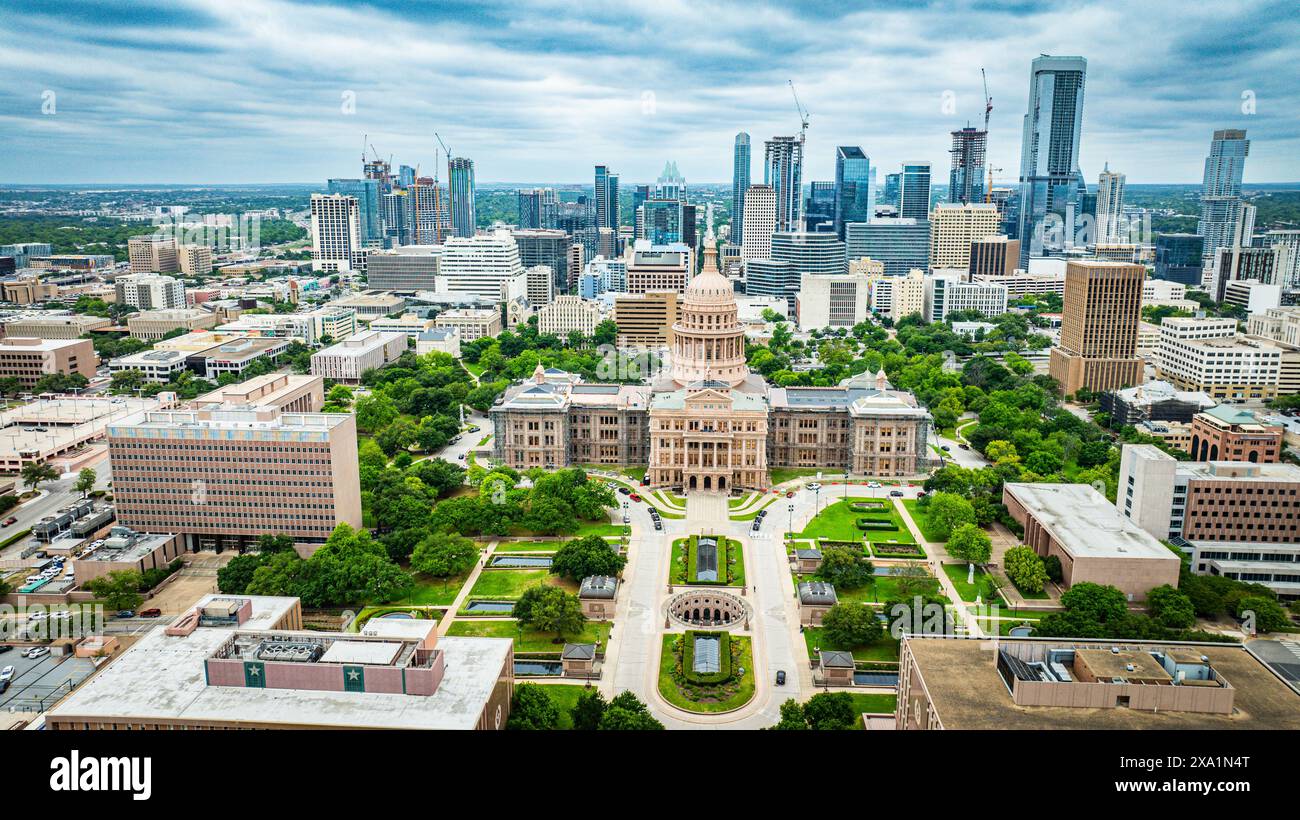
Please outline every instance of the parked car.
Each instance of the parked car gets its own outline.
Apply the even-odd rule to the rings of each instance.
[[[10,665],[0,670],[0,681],[8,681],[13,678],[15,671],[14,666]]]
[[[156,618],[161,616],[161,610],[158,608],[150,608],[139,611],[139,617],[148,618]]]
[[[40,658],[50,654],[50,648],[43,646],[39,646],[30,648],[25,654],[25,656],[30,659]]]
[[[878,489],[882,486],[879,482],[875,481],[868,482],[867,487],[871,489]]]
[[[815,482],[807,485],[807,489],[814,491],[818,491],[821,487],[820,483]]]
[[[621,486],[617,488],[617,492],[624,495],[630,495],[632,491],[630,488]]]
[[[17,522],[17,517],[11,516],[4,520],[1,526],[6,527],[10,526]]]
[[[795,493],[792,491],[790,491],[786,493],[786,498],[793,498]]]
[[[927,492],[923,490],[919,490],[917,493],[917,498],[919,499],[926,496]]]
[[[0,681],[0,694],[4,694],[10,686],[10,682],[7,680],[3,681]]]
[[[116,613],[116,617],[121,618],[134,618],[136,613],[132,610],[121,610]]]
[[[9,644],[0,645],[0,654],[6,653],[12,651],[14,647]]]
[[[950,447],[947,445],[941,445],[940,449],[946,452],[950,452]]]
[[[631,501],[635,502],[639,502],[643,499],[636,493],[631,493],[629,497]]]
[[[785,685],[786,679],[786,674],[784,670],[778,670],[776,674],[776,684],[781,686]]]
[[[969,450],[970,448],[969,444],[965,443],[960,443],[958,448],[965,450]]]
[[[895,489],[897,490],[893,490],[889,493],[891,497],[900,497],[900,498],[904,496],[904,492],[901,490]]]
[[[657,519],[655,522],[655,529],[658,531],[662,531],[663,527],[661,522]]]

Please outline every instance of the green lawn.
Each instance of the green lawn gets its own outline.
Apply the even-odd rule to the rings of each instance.
[[[756,504],[742,513],[730,515],[731,520],[740,521],[750,521],[754,519],[760,511],[772,506],[776,501],[783,497],[778,495],[770,495],[767,499]],[[768,513],[770,515],[777,511],[775,507]]]
[[[770,479],[772,485],[780,484],[793,479],[804,477],[814,477],[821,473],[827,476],[832,472],[821,468],[776,468],[769,470]]]
[[[741,647],[734,657],[732,668],[743,667],[745,672],[738,682],[734,679],[718,687],[698,687],[697,692],[717,691],[719,695],[726,695],[718,699],[711,699],[710,695],[696,696],[702,699],[693,699],[690,694],[679,685],[675,677],[678,657],[673,648],[673,642],[684,637],[679,634],[663,635],[658,684],[660,694],[671,704],[687,711],[699,713],[716,713],[734,710],[749,702],[754,695],[755,685],[751,638],[731,634],[729,640],[732,646]]]
[[[865,694],[851,693],[850,696],[853,700],[854,713],[860,715],[865,713],[878,714],[891,714],[895,712],[897,699],[895,695],[879,694]],[[860,730],[864,728],[860,721],[854,727]]]
[[[796,537],[807,538],[823,538],[841,541],[859,541],[882,542],[893,541],[913,545],[914,539],[901,520],[897,511],[887,503],[883,511],[894,525],[894,529],[875,529],[863,531],[856,526],[857,519],[864,517],[881,517],[881,513],[864,512],[852,509],[854,502],[880,500],[868,498],[851,497],[828,504]]]
[[[627,525],[620,523],[616,524],[605,521],[585,521],[579,522],[579,527],[575,534],[560,536],[564,538],[575,538],[590,535],[622,535]],[[530,531],[520,528],[514,528],[509,534],[513,537],[535,537],[544,534]]]
[[[885,662],[894,662],[898,661],[899,642],[887,635],[880,640],[869,645],[852,649],[853,658],[858,661]],[[821,650],[841,650],[843,647],[829,645],[825,638],[823,629],[818,627],[806,627],[803,634],[809,658],[816,658],[815,647]]]
[[[446,633],[450,636],[471,637],[507,638],[514,640],[516,652],[560,652],[565,642],[592,643],[599,640],[602,646],[607,645],[611,624],[607,622],[588,621],[580,635],[567,636],[565,640],[555,642],[556,634],[526,630],[520,631],[518,624],[514,619],[468,620],[457,618]]]
[[[875,603],[882,603],[902,595],[898,587],[899,579],[889,576],[875,576],[873,583],[854,589],[836,589],[838,600],[842,602]],[[930,578],[926,586],[925,594],[937,596],[946,600],[946,596],[940,595],[940,584],[936,579]]]
[[[484,569],[470,591],[470,597],[475,598],[498,600],[513,600],[519,598],[525,590],[538,584],[546,583],[563,587],[576,593],[576,585],[544,570]]]
[[[682,585],[688,584],[688,576],[685,557],[689,538],[675,539],[671,547],[669,584]],[[731,565],[734,577],[729,583],[721,585],[737,587],[745,585],[745,569],[743,547],[737,539],[726,538],[729,564],[733,555],[736,560]]]
[[[917,499],[905,499],[902,503],[915,524],[927,541],[944,543],[948,540],[942,532],[937,531],[929,519],[928,514]]]
[[[392,603],[408,605],[448,606],[452,603],[467,579],[468,575],[459,575],[444,579],[432,578],[417,576],[412,593],[407,597]]]
[[[589,471],[596,470],[623,475],[638,482],[644,480],[647,469],[644,467],[620,467],[613,465],[587,464],[577,464],[577,466]]]
[[[572,730],[573,726],[572,712],[576,705],[580,696],[587,688],[583,685],[567,684],[546,684],[541,687],[547,694],[560,712],[559,722],[556,728],[560,730]]]
[[[972,602],[979,596],[982,602],[987,603],[997,599],[991,576],[981,568],[976,567],[974,577],[974,583],[967,583],[968,571],[968,564],[943,564],[943,570],[956,588],[959,595],[963,601]]]

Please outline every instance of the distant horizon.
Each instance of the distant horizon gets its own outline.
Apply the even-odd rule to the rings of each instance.
[[[115,189],[146,188],[172,189],[187,188],[302,187],[326,188],[326,181],[244,182],[89,182],[67,183],[26,183],[0,182],[0,191],[7,190],[100,188]],[[534,181],[512,182],[475,180],[475,189],[492,188],[539,187],[559,188],[592,187],[592,182],[550,182]],[[1126,188],[1175,186],[1201,188],[1202,181],[1189,182],[1126,182]],[[1300,180],[1293,181],[1243,182],[1243,189],[1268,187],[1295,186],[1300,190]],[[732,182],[692,182],[687,180],[687,189],[694,187],[730,187]],[[1019,186],[1019,180],[995,181],[993,188]],[[633,184],[652,184],[653,180],[641,181],[629,180],[620,182],[624,189]],[[932,188],[948,188],[947,182],[934,182]],[[807,188],[810,182],[831,180],[806,180],[802,187]],[[1089,183],[1089,189],[1095,187],[1096,183]],[[884,184],[878,180],[878,187]]]

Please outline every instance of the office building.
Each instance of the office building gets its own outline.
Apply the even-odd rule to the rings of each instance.
[[[145,411],[109,424],[107,437],[114,482],[114,499],[119,523],[140,532],[178,532],[189,550],[240,549],[253,545],[265,533],[284,533],[310,551],[325,541],[340,522],[361,528],[361,511],[355,418],[352,414],[290,414],[271,406],[220,404],[188,410]]]
[[[930,218],[930,266],[934,269],[968,269],[971,264],[971,243],[980,242],[998,233],[999,223],[996,209],[991,203],[956,204],[938,204]]]
[[[167,276],[148,274],[133,274],[119,277],[114,282],[115,298],[117,303],[125,305],[141,310],[153,310],[182,308],[187,306],[184,284],[177,279]]]
[[[751,261],[747,266],[745,288],[747,294],[785,298],[787,302],[787,315],[795,314],[795,298],[805,274],[820,274],[843,275],[847,270],[847,260],[844,243],[833,233],[777,232],[772,235],[771,258]]]
[[[554,230],[558,209],[558,201],[554,189],[548,188],[531,188],[517,191],[518,227],[521,231],[532,230]]]
[[[0,340],[0,379],[16,378],[25,388],[31,388],[45,376],[56,374],[68,376],[79,374],[87,379],[94,378],[97,361],[92,341],[83,339],[47,339],[7,336]]]
[[[400,244],[409,244],[429,246],[440,245],[453,233],[449,191],[432,178],[420,176],[406,192],[407,215],[405,220],[409,226],[409,240]]]
[[[836,176],[834,186],[834,232],[844,240],[846,223],[867,222],[874,216],[875,196],[875,170],[866,154],[857,146],[839,146],[836,150]]]
[[[29,259],[37,257],[50,257],[53,253],[53,246],[48,243],[17,243],[13,244],[0,245],[0,257],[8,257],[13,259],[15,269],[21,269],[29,266]]]
[[[1216,301],[1224,301],[1228,284],[1235,282],[1254,282],[1283,287],[1283,278],[1290,267],[1289,248],[1282,244],[1257,247],[1245,247],[1235,244],[1228,247],[1221,247],[1216,251],[1214,268],[1215,286],[1214,294]]]
[[[379,369],[399,358],[408,349],[408,336],[404,333],[383,332],[375,330],[368,330],[355,334],[311,355],[311,374],[339,382],[357,384],[367,371]]]
[[[560,295],[537,311],[538,323],[537,328],[539,334],[552,334],[563,340],[572,332],[580,333],[584,337],[591,337],[596,327],[606,317],[599,304],[575,295]]]
[[[570,240],[564,232],[557,229],[514,230],[511,234],[518,248],[520,263],[526,269],[540,264],[551,268],[554,293],[568,292],[568,276],[567,271]]]
[[[329,303],[330,307],[355,313],[357,320],[368,321],[378,318],[398,314],[404,310],[407,304],[406,299],[394,294],[368,292],[345,296]]]
[[[1282,261],[1281,269],[1276,277],[1277,283],[1289,290],[1300,288],[1300,230],[1270,230],[1262,238],[1263,244],[1267,247],[1279,248]]]
[[[210,311],[193,308],[172,308],[168,309],[143,311],[128,319],[127,325],[133,338],[149,341],[156,341],[171,333],[178,331],[189,332],[215,327],[218,317]]]
[[[972,278],[978,276],[1011,276],[1016,273],[1019,257],[1019,240],[1008,239],[1005,235],[989,235],[972,241],[970,245],[968,271]],[[948,267],[937,263],[935,267]]]
[[[1087,62],[1083,57],[1063,57],[1043,55],[1033,60],[1027,112],[1024,119],[1019,180],[1018,224],[1015,236],[1021,243],[1020,268],[1028,268],[1028,257],[1071,248],[1083,211],[1083,197],[1087,190],[1078,164]]]
[[[743,244],[744,228],[745,199],[751,183],[752,161],[750,135],[744,131],[736,134],[733,151],[733,194],[731,208],[731,219],[730,242],[739,245]]]
[[[1181,560],[1148,532],[1124,515],[1093,487],[1084,484],[1008,483],[1004,485],[1003,501],[1008,512],[1025,530],[1021,540],[1043,558],[1055,556],[1060,559],[1065,587],[1087,582],[1116,587],[1132,601],[1143,601],[1151,589],[1167,584],[1177,586]]]
[[[174,273],[179,271],[179,264],[176,239],[170,235],[150,234],[128,238],[128,256],[131,272],[137,274],[160,273]]]
[[[1129,227],[1123,213],[1124,190],[1126,178],[1124,174],[1109,171],[1108,163],[1099,177],[1095,222],[1095,245],[1114,244],[1127,241],[1129,236]]]
[[[336,633],[304,629],[300,601],[295,598],[211,594],[203,597],[172,626],[149,631],[45,716],[44,727],[49,730],[146,729],[156,730],[273,729],[321,729],[492,730],[506,727],[513,690],[513,652],[511,640],[496,638],[438,637],[436,620],[373,618],[356,632]]]
[[[20,337],[53,340],[63,340],[78,339],[94,330],[110,327],[112,323],[111,319],[80,314],[58,314],[46,315],[34,314],[6,320],[1,326],[5,337]]]
[[[1119,729],[1131,731],[1189,729],[1215,730],[1300,728],[1300,695],[1245,646],[1230,644],[1035,638],[999,640],[992,650],[987,639],[905,635],[900,645],[900,678],[892,727],[901,730],[1024,730],[1031,731]]]
[[[499,230],[493,233],[466,237],[452,237],[445,242],[440,262],[440,275],[445,278],[447,289],[452,292],[473,294],[495,299],[500,297],[503,282],[524,273],[518,246],[508,230]]]
[[[638,241],[631,253],[627,266],[627,292],[634,294],[668,290],[683,292],[691,277],[692,267],[690,250],[682,243],[657,247],[645,241]]]
[[[1224,129],[1213,132],[1210,150],[1205,162],[1201,198],[1201,211],[1197,231],[1204,239],[1203,252],[1204,256],[1203,267],[1209,267],[1216,257],[1219,248],[1237,244],[1235,237],[1241,236],[1242,220],[1252,216],[1246,209],[1254,210],[1241,201],[1241,188],[1245,162],[1249,152],[1250,143],[1244,129]],[[1250,231],[1247,231],[1245,244],[1249,244]]]
[[[928,322],[941,322],[946,320],[949,314],[956,312],[977,311],[984,316],[991,318],[1007,312],[1007,288],[1000,283],[992,284],[964,281],[964,272],[960,270],[934,271],[924,277],[924,300],[922,316]]]
[[[803,143],[801,138],[781,136],[765,141],[764,184],[772,188],[775,198],[775,214],[774,231],[784,232],[801,230],[802,182]]]
[[[318,376],[271,373],[241,382],[230,384],[198,397],[191,404],[197,407],[212,404],[271,406],[283,413],[318,413],[324,402],[324,380]]]
[[[311,203],[312,271],[335,273],[364,269],[364,256],[358,200],[354,197],[337,194],[312,194]]]
[[[799,327],[804,330],[819,328],[852,327],[869,319],[871,307],[871,278],[867,273],[830,274],[802,273],[800,288],[796,296],[796,310]]]
[[[388,333],[402,333],[413,339],[417,339],[422,334],[436,327],[435,318],[427,318],[415,313],[406,313],[399,316],[392,316],[379,318],[370,322],[367,329],[373,332]]]
[[[745,194],[744,213],[744,222],[748,227],[742,243],[742,259],[748,262],[753,260],[771,258],[771,238],[776,229],[776,212],[777,202],[775,189],[768,185],[752,185]]]
[[[637,294],[617,294],[614,299],[613,320],[618,327],[618,347],[625,348],[662,349],[672,345],[672,329],[677,320],[678,312],[678,290],[648,292]]]
[[[617,229],[620,224],[618,192],[619,175],[611,173],[607,165],[595,165],[594,197],[595,203],[595,222],[593,227]]]
[[[212,254],[212,249],[205,245],[186,244],[178,246],[177,253],[179,273],[188,277],[201,277],[210,275],[213,271]]]
[[[1064,395],[1072,395],[1081,389],[1094,392],[1131,386],[1142,381],[1143,361],[1137,354],[1137,341],[1145,267],[1139,265],[1091,260],[1067,262],[1060,342],[1050,352],[1050,374],[1060,385]]]
[[[951,132],[952,142],[950,150],[951,156],[951,164],[949,180],[949,203],[958,204],[980,203],[985,201],[985,171],[987,140],[987,131],[968,126]]]
[[[931,192],[931,164],[927,162],[905,162],[901,174],[898,213],[899,218],[923,221],[929,219]]]
[[[475,187],[474,164],[470,158],[456,157],[448,159],[448,192],[452,232],[454,236],[465,238],[474,236],[476,232]]]
[[[1159,234],[1155,240],[1155,259],[1154,278],[1178,282],[1185,285],[1200,286],[1202,282],[1202,274],[1204,237],[1197,234]]]
[[[675,199],[649,199],[640,206],[641,212],[638,216],[639,232],[636,239],[644,239],[655,245],[663,245],[684,242],[684,211],[682,203]]]
[[[1219,400],[1272,399],[1277,393],[1281,371],[1283,350],[1270,342],[1237,336],[1236,321],[1231,319],[1168,317],[1161,322],[1161,338],[1155,361],[1158,374],[1182,390],[1202,391]]]
[[[1191,448],[1185,451],[1194,459],[1204,461],[1245,461],[1255,463],[1272,463],[1280,460],[1283,440],[1283,428],[1260,420],[1252,410],[1228,405],[1219,405],[1196,413],[1191,422]]]
[[[366,286],[368,290],[411,294],[421,290],[436,291],[442,246],[422,246],[408,245],[396,247],[390,250],[372,251],[367,255]]]
[[[867,257],[882,262],[887,275],[896,276],[903,275],[913,268],[929,269],[930,236],[931,226],[928,220],[878,218],[868,223],[846,223],[846,256],[853,259]]]
[[[524,274],[526,298],[532,308],[537,309],[550,303],[555,296],[555,287],[552,269],[549,265],[536,265],[525,268]]]
[[[382,245],[384,233],[384,223],[381,196],[381,181],[376,179],[328,179],[327,184],[327,194],[352,197],[357,200],[362,246],[367,247]]]
[[[1197,391],[1181,391],[1168,382],[1160,381],[1151,381],[1134,387],[1102,392],[1098,397],[1101,410],[1109,415],[1111,429],[1117,430],[1147,422],[1171,422],[1189,425],[1197,413],[1215,406],[1216,402],[1207,394]]]
[[[462,342],[471,342],[483,337],[494,338],[500,335],[503,329],[502,317],[499,308],[460,308],[440,312],[435,318],[435,324],[437,328],[457,330]]]

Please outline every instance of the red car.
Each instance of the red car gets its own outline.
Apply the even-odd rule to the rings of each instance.
[[[636,502],[640,502],[642,500],[640,496],[636,493],[632,493],[629,497],[632,501]]]
[[[158,608],[151,608],[142,610],[138,613],[139,617],[148,618],[156,618],[161,616],[161,610]]]
[[[7,527],[17,522],[17,518],[12,516],[3,521],[3,522],[0,526]]]

